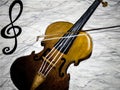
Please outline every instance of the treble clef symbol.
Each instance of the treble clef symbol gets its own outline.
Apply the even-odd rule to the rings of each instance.
[[[16,50],[17,46],[17,37],[21,34],[22,30],[19,26],[15,26],[13,23],[19,18],[22,12],[23,8],[23,4],[21,0],[17,0],[13,1],[13,2],[10,6],[9,8],[9,12],[10,24],[9,24],[2,29],[1,31],[1,35],[3,38],[10,39],[14,38],[15,40],[15,44],[13,48],[14,49],[10,49],[10,47],[6,47],[2,49],[4,50],[2,50],[4,54],[9,55],[7,54],[11,54]],[[13,7],[17,4],[20,6],[20,10],[17,16],[13,21],[12,18],[12,11]],[[13,33],[14,34],[10,33],[13,29]]]

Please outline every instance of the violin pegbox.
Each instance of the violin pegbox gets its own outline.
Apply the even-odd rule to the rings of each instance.
[[[105,2],[102,0],[101,1],[103,7],[107,7],[108,6],[108,2],[105,1]]]

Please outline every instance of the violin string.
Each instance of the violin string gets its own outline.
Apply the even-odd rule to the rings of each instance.
[[[54,48],[51,50],[51,52],[48,53],[47,56],[45,56],[45,59],[50,60],[51,57],[52,57],[55,53],[56,52],[56,49]],[[43,72],[45,68],[45,66],[47,65],[47,61],[46,60],[44,60],[44,62],[43,65],[41,67],[42,67],[42,69],[41,72]],[[55,51],[52,53],[53,50]],[[51,56],[49,56],[51,54]],[[52,53],[52,54],[51,53]],[[49,57],[48,56],[49,56]],[[47,57],[48,57],[48,58]],[[40,70],[39,71],[40,71]]]
[[[45,59],[42,63],[42,64],[38,72],[39,74],[39,72],[42,73],[43,73],[44,70],[47,63],[47,62]],[[45,57],[47,60],[47,58],[50,54],[50,52],[51,54],[54,49],[55,48],[53,48]],[[57,43],[59,44],[55,45],[59,47],[61,44],[62,43]],[[64,43],[66,40],[65,39],[61,42]],[[53,54],[49,57],[48,61],[50,58],[51,57],[53,56]],[[54,53],[57,51],[55,50],[53,53]],[[56,48],[57,48],[57,47],[56,46]],[[52,61],[53,61],[53,60],[52,59]],[[52,69],[52,68],[51,67],[51,69]],[[49,69],[49,71],[50,71],[50,70]]]
[[[51,68],[49,68],[51,64],[49,64],[49,66],[47,67],[47,70],[46,69],[44,74],[46,78],[46,77],[48,74],[53,68],[57,63],[63,55],[63,52],[52,66]],[[61,48],[60,51],[61,51],[67,43],[69,41],[70,38],[67,38],[67,40],[65,40],[65,39],[63,40],[64,42],[63,46]],[[57,53],[56,55],[55,58],[53,58],[51,62],[55,61],[56,58],[60,52]],[[65,50],[63,51],[64,52]],[[60,45],[61,43],[59,45]],[[49,70],[48,69],[49,69]],[[48,71],[47,70],[48,70]],[[45,74],[46,73],[46,74]]]
[[[54,67],[54,63],[53,66],[52,64],[55,60],[60,53],[59,51],[49,64],[44,73],[46,73],[46,72],[50,67],[52,65],[52,67]]]
[[[47,72],[45,76],[46,77],[52,69],[57,63],[63,55],[63,53],[61,53],[61,54],[57,60],[54,64]]]
[[[50,59],[57,50],[58,49],[55,49],[53,46],[52,50],[44,57],[47,59],[48,55],[49,57],[48,60]],[[47,63],[47,62],[45,59],[42,63],[42,64],[38,72],[39,74],[39,72],[42,73],[43,73],[44,70]],[[52,53],[52,54],[53,55],[49,56],[51,54]],[[58,45],[60,46],[59,42]],[[55,50],[54,52],[54,48]],[[65,41],[65,40],[64,39],[64,41]],[[53,51],[53,54],[52,52]]]
[[[39,69],[38,73],[41,72],[42,73],[45,62],[46,63],[44,59]],[[48,57],[50,54],[54,49],[54,47],[47,55],[46,57]]]
[[[40,67],[38,72],[41,72],[42,73],[47,62],[48,61],[43,60],[42,65],[41,63],[41,67]],[[51,48],[53,49],[44,57],[46,58],[50,55],[55,48]]]
[[[39,72],[43,73],[44,70],[47,63],[47,61],[45,59],[42,63],[42,64],[38,72],[39,74]],[[51,54],[54,49],[55,48],[53,48],[45,57],[47,60],[49,60],[53,55],[53,54],[47,59],[47,58],[50,54],[50,52]],[[58,42],[60,43],[56,43],[58,44],[54,47],[57,48],[56,46],[58,46],[58,48],[61,44],[61,42]],[[65,38],[62,42],[63,44],[65,42]],[[53,52],[54,54],[56,51],[56,50]]]
[[[54,67],[60,59],[62,57],[63,53],[59,57],[56,61],[53,66],[53,64],[51,68],[49,68],[50,67],[50,63],[49,66],[47,67],[47,70],[46,69],[44,74],[45,74],[46,77],[48,74],[52,69]],[[67,43],[69,41],[70,38],[67,38],[67,40],[65,40],[65,39],[61,42],[64,43],[63,46],[60,48],[60,51],[61,51]],[[56,57],[58,56],[58,54],[61,53],[59,51],[56,55],[52,60],[51,62],[55,61]],[[61,43],[58,43],[59,46]],[[70,36],[70,35],[69,35]],[[49,70],[48,69],[49,69]],[[47,70],[48,70],[48,71]],[[45,73],[46,73],[46,74]]]
[[[42,72],[43,72],[47,63],[47,61],[45,60],[42,62],[42,64],[39,70],[38,73],[40,72],[41,73],[44,75],[45,73]],[[53,55],[58,50],[53,47],[53,49],[45,57],[47,59],[48,56],[50,57],[48,58],[48,61]],[[53,60],[55,60],[55,58],[52,60],[51,62],[53,62]],[[51,56],[49,56],[52,53],[52,55]],[[58,54],[55,57],[57,57],[58,56]],[[60,46],[59,42],[58,45]],[[53,50],[55,51],[52,53]],[[50,69],[49,72],[53,67]],[[49,68],[49,66],[47,68]],[[62,40],[65,41],[65,40]],[[55,49],[55,50],[54,49]],[[59,53],[59,52],[58,53]],[[50,65],[50,64],[49,64]],[[42,69],[42,70],[41,70]],[[46,75],[45,76],[46,76]]]

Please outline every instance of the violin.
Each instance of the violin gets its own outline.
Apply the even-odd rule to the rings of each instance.
[[[44,39],[41,43],[42,46],[44,46],[44,48],[41,52],[37,53],[34,52],[34,51],[29,55],[20,57],[14,61],[12,65],[11,64],[10,72],[11,78],[15,86],[20,90],[68,90],[69,88],[70,73],[69,75],[67,72],[67,70],[70,64],[74,63],[75,66],[79,65],[80,62],[84,60],[85,60],[91,56],[93,46],[92,39],[89,34],[82,30],[83,27],[93,13],[101,2],[105,7],[107,4],[107,2],[103,2],[102,0],[95,0],[93,3],[82,16],[75,24],[68,22],[61,21],[53,23],[48,26],[46,30],[45,35],[48,35],[48,37],[43,38],[46,39],[53,38],[52,34],[62,38],[59,39],[51,40],[44,41]],[[60,32],[65,32],[60,34],[59,35]]]

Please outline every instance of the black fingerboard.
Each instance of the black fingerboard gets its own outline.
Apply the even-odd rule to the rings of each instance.
[[[98,0],[95,0],[93,3],[87,10],[78,20],[68,31],[69,32],[76,32],[74,33],[67,33],[62,36],[65,37],[70,37],[68,38],[61,38],[54,46],[55,48],[61,52],[66,54],[69,50],[69,49],[71,46],[76,37],[71,37],[74,36],[78,35],[78,34],[86,23],[90,17],[96,9],[100,3],[102,1]]]

